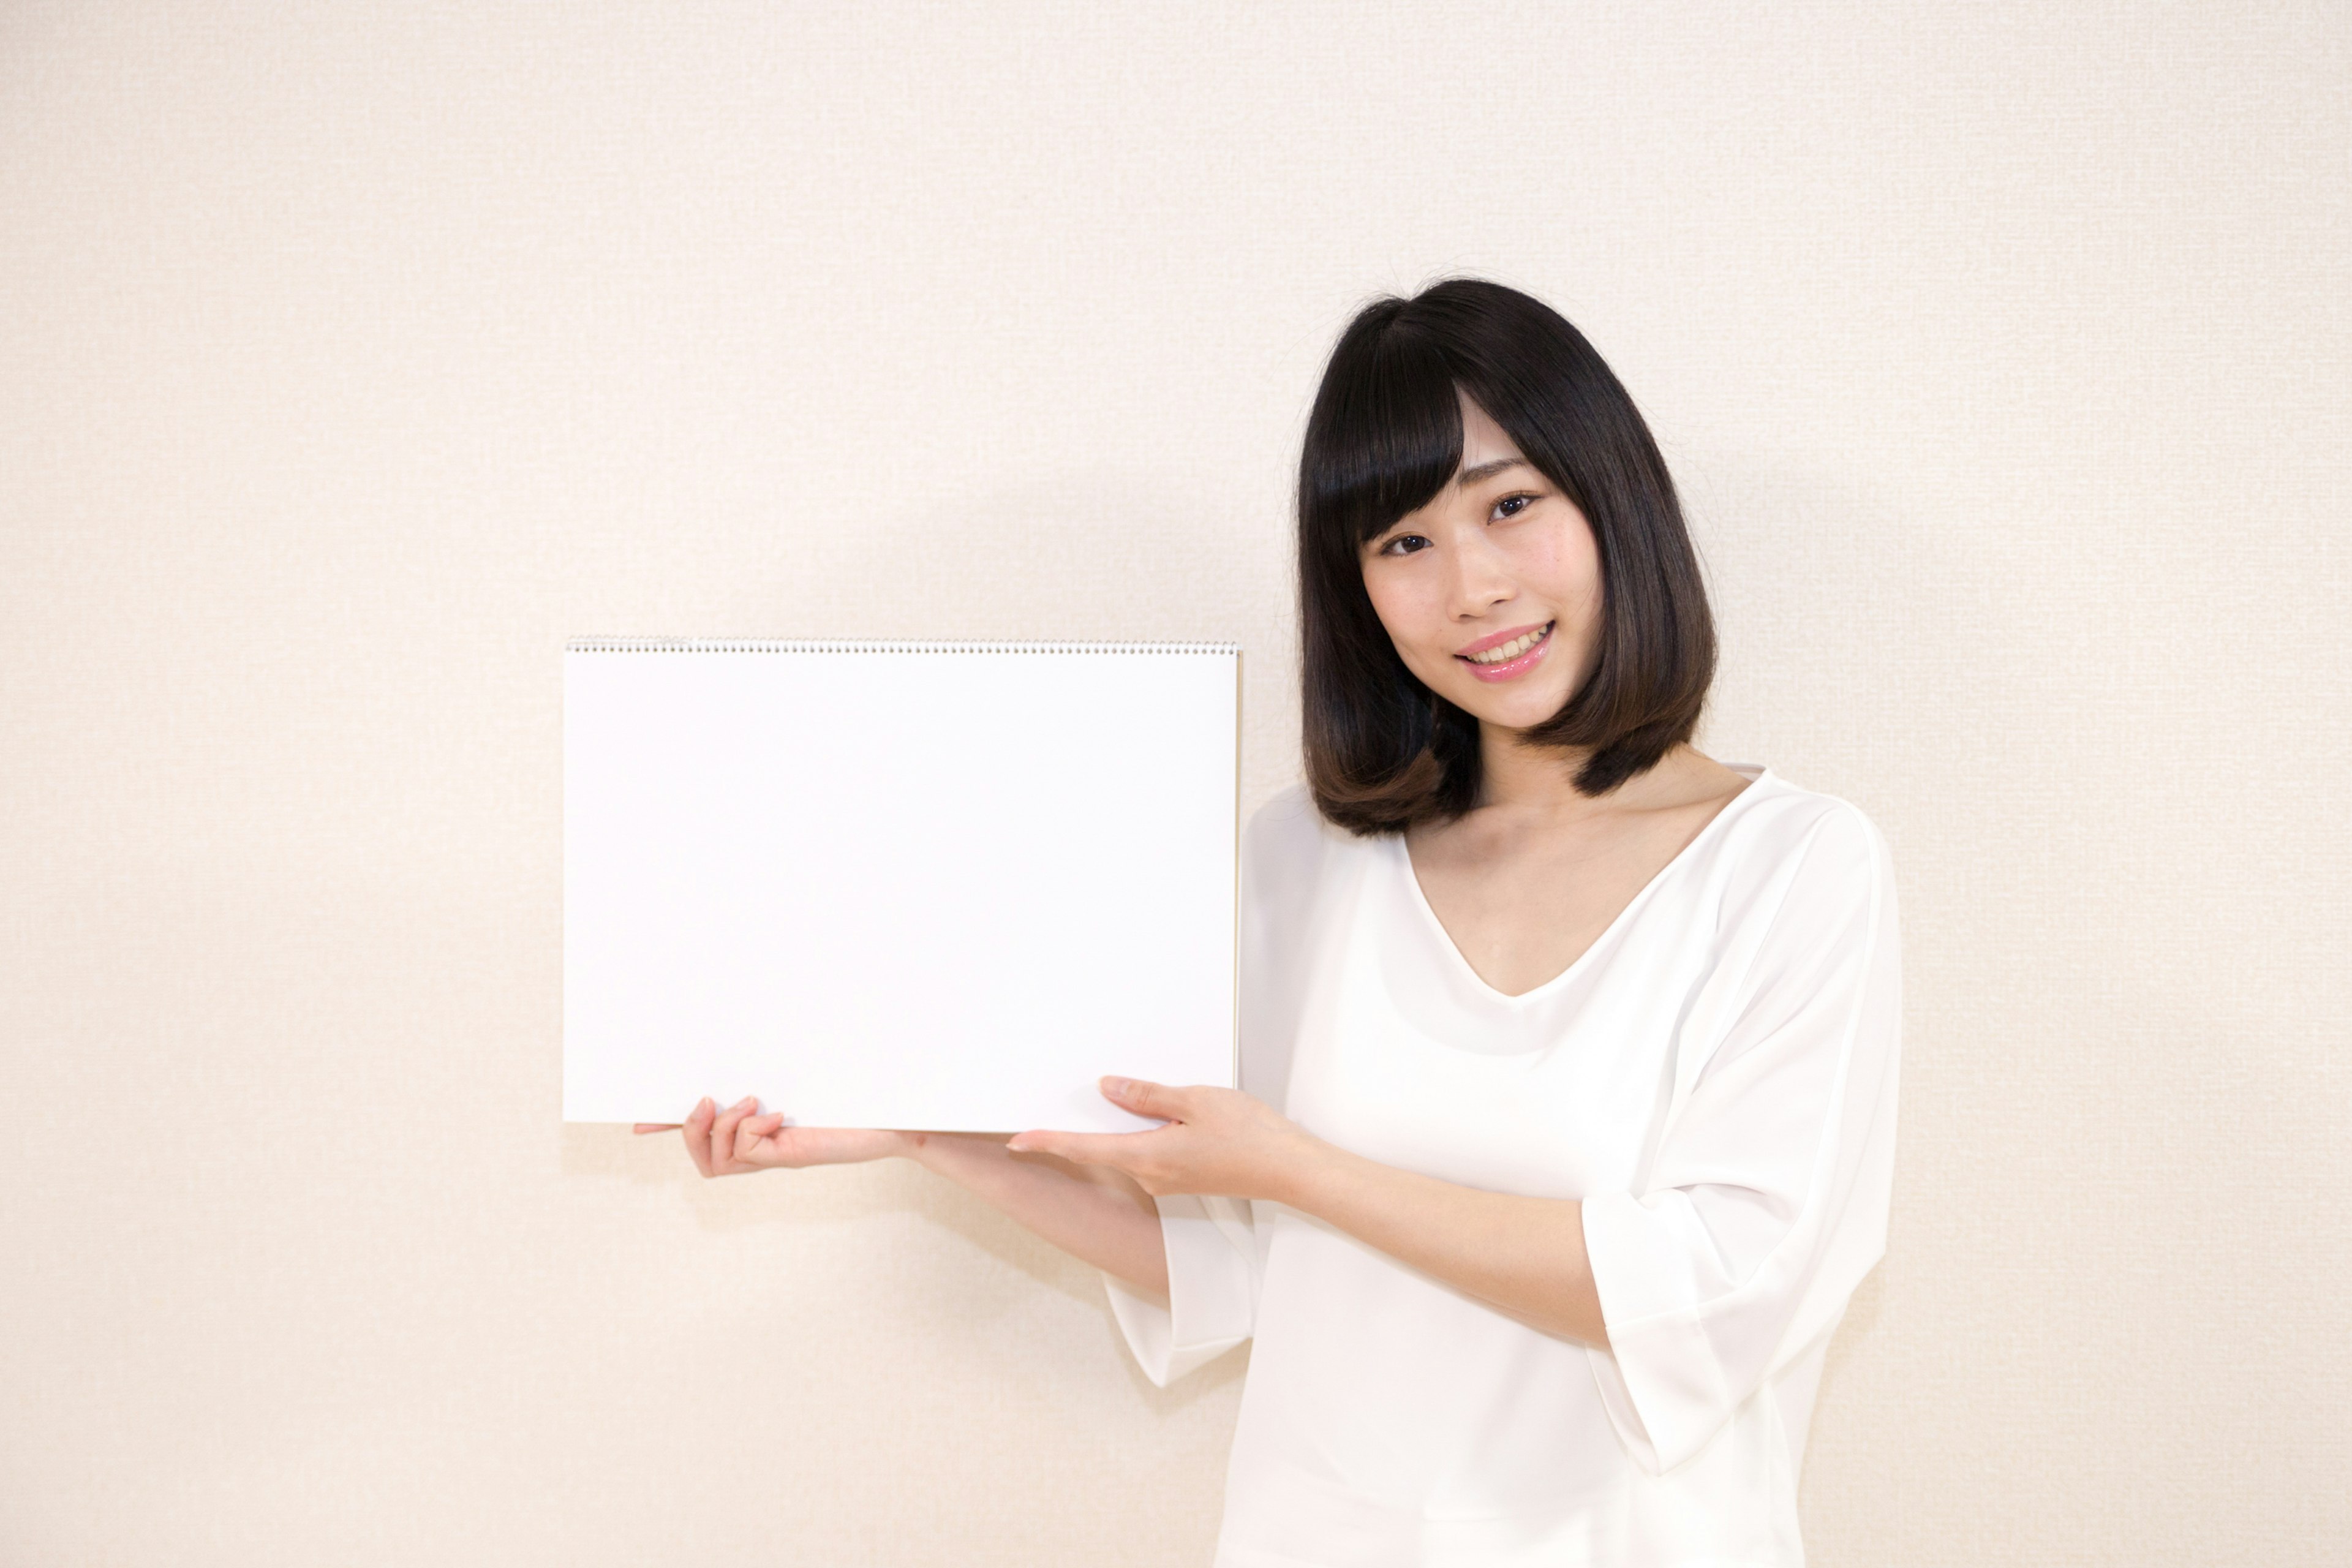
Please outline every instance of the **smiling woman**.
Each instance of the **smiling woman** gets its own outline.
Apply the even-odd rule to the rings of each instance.
[[[1361,583],[1402,664],[1425,688],[1432,709],[1465,676],[1486,686],[1508,685],[1496,716],[1524,736],[1554,716],[1585,679],[1603,601],[1597,547],[1584,513],[1513,450],[1508,435],[1463,391],[1460,397],[1464,468],[1438,496],[1380,532],[1362,548]],[[1548,617],[1473,636],[1485,625],[1531,615]],[[1433,803],[1423,795],[1408,803],[1428,816]],[[1533,589],[1531,604],[1510,589],[1516,584]]]
[[[1465,812],[1479,795],[1479,708],[1536,744],[1586,752],[1574,783],[1593,796],[1645,770],[1693,733],[1715,667],[1716,639],[1696,562],[1664,462],[1629,395],[1583,335],[1538,300],[1495,284],[1461,279],[1362,311],[1336,346],[1311,420],[1300,467],[1298,540],[1308,778],[1325,816],[1357,831],[1383,832]],[[1499,706],[1460,700],[1473,683],[1509,687]],[[1493,654],[1532,635],[1539,639],[1498,664]],[[1486,612],[1500,605],[1522,624],[1495,626]]]
[[[1899,934],[1886,846],[1862,812],[1753,764],[1723,765],[1689,745],[1715,667],[1716,639],[1697,563],[1660,452],[1624,388],[1580,332],[1539,300],[1485,280],[1455,279],[1364,308],[1337,344],[1307,425],[1297,499],[1307,784],[1276,798],[1250,824],[1244,854],[1243,1093],[1145,1086],[1115,1093],[1170,1126],[1121,1139],[1027,1133],[1014,1143],[1125,1173],[1154,1197],[1165,1272],[1104,1271],[1123,1331],[1146,1373],[1163,1384],[1247,1338],[1255,1343],[1229,1469],[1220,1564],[1799,1564],[1796,1486],[1823,1355],[1853,1288],[1882,1254],[1891,1178],[1900,1022]]]
[[[1103,1271],[1116,1319],[1145,1375],[1161,1385],[1248,1340],[1255,1342],[1234,1442],[1217,1561],[1223,1567],[1801,1563],[1796,1483],[1824,1352],[1853,1289],[1883,1252],[1892,1165],[1900,1020],[1899,933],[1886,845],[1859,809],[1752,764],[1726,766],[1691,746],[1716,649],[1700,576],[1663,462],[1630,397],[1579,332],[1540,302],[1493,283],[1458,279],[1360,311],[1337,347],[1308,422],[1298,510],[1306,778],[1252,818],[1241,856],[1241,1089],[1103,1080],[1105,1096],[1164,1125],[1140,1133],[982,1135],[798,1128],[751,1103],[697,1109],[685,1141],[704,1174],[903,1155],[963,1184]]]

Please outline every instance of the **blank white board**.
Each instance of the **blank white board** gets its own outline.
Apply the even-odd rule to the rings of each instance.
[[[677,1121],[706,1093],[725,1106],[750,1093],[799,1124],[1012,1132],[1034,1128],[1124,1131],[1154,1125],[1102,1100],[1097,1080],[1107,1072],[1176,1084],[1235,1085],[1239,649],[1222,644],[964,644],[582,639],[566,646],[564,680],[563,1115],[566,1121]]]

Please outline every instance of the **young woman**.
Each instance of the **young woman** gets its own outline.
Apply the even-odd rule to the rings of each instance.
[[[1110,1100],[1166,1124],[1136,1134],[989,1136],[785,1126],[782,1114],[700,1104],[683,1132],[704,1175],[903,1155],[963,1184],[1104,1272],[1118,1323],[1155,1384],[1255,1338],[1228,1477],[1219,1565],[1800,1563],[1795,1485],[1823,1353],[1854,1287],[1883,1253],[1895,1131],[1900,984],[1896,909],[1886,846],[1860,810],[1756,766],[1723,766],[1689,745],[1715,665],[1713,623],[1667,469],[1626,392],[1580,333],[1541,302],[1491,282],[1458,279],[1365,308],[1339,341],[1310,416],[1297,494],[1307,780],[1255,814],[1244,842],[1242,1089],[1103,1080]]]

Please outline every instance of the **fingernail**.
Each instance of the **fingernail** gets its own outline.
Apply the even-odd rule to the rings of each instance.
[[[1008,1141],[1006,1147],[1008,1151],[1016,1152],[1026,1152],[1028,1146],[1016,1138]]]
[[[1108,1091],[1115,1093],[1126,1093],[1131,1089],[1130,1080],[1118,1077],[1108,1077],[1104,1079],[1105,1088]]]

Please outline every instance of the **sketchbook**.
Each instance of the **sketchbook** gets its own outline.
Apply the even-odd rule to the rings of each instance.
[[[1008,1132],[1034,1128],[1120,1131],[1158,1125],[1104,1100],[1097,1080],[1108,1073],[1176,1084],[1235,1085],[1239,649],[1234,644],[741,641],[611,638],[569,642],[563,677],[563,1118],[568,1121],[678,1121],[707,1093],[723,1108],[749,1093],[797,1124]]]

